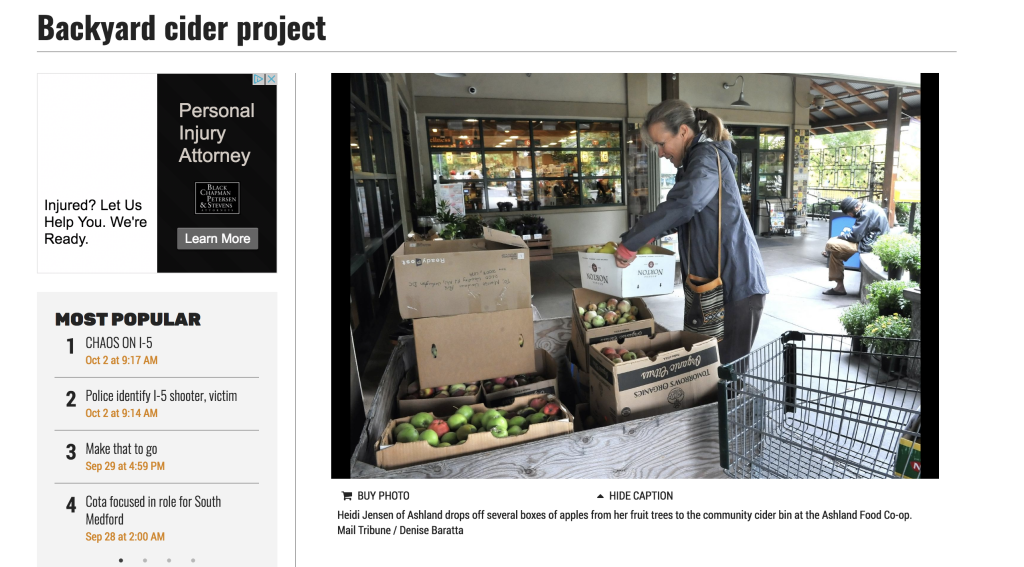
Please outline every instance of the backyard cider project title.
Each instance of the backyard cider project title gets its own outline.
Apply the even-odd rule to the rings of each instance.
[[[112,41],[155,41],[157,26],[154,15],[149,15],[145,21],[109,21],[93,20],[91,15],[85,15],[84,21],[59,21],[49,15],[38,15],[38,41],[96,41],[107,47]],[[278,21],[242,21],[235,24],[235,38],[239,48],[250,42],[272,42],[281,47],[288,41],[326,41],[324,30],[326,24],[320,15],[314,21],[289,21],[282,14]],[[163,37],[169,41],[223,41],[230,22],[218,21],[205,21],[198,14],[188,21],[183,14],[176,22],[168,22],[162,25]]]

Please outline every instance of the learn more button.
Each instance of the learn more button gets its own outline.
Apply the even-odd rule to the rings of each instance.
[[[177,228],[177,250],[258,250],[258,228],[204,228]]]

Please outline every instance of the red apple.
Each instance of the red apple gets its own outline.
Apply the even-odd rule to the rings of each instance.
[[[529,405],[531,408],[538,410],[542,408],[546,403],[546,397],[538,397],[530,400]]]
[[[557,403],[551,402],[544,405],[541,411],[546,415],[550,416],[559,414],[560,408]]]
[[[428,427],[428,429],[433,430],[439,437],[442,436],[450,431],[450,429],[446,421],[442,419],[434,419]]]

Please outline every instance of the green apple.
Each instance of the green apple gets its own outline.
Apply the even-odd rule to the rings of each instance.
[[[464,415],[460,413],[455,413],[447,419],[447,423],[451,431],[455,431],[459,428],[468,423],[468,421]]]
[[[509,435],[514,436],[522,434],[523,432],[522,428],[518,426],[510,426],[507,431]]]
[[[442,442],[435,446],[439,448],[446,447],[450,447],[451,445],[451,444],[447,442]]]
[[[527,418],[530,424],[536,424],[545,421],[547,416],[540,412],[531,414],[528,418]]]
[[[521,426],[527,422],[526,417],[520,416],[516,416],[508,420],[509,427]]]
[[[599,315],[593,318],[592,318],[590,322],[593,327],[601,327],[605,325],[605,319]]]
[[[400,443],[405,443],[414,442],[419,440],[419,435],[413,427],[408,429],[404,429],[398,432],[397,437],[397,441]]]
[[[414,428],[426,427],[430,425],[434,418],[431,413],[421,412],[413,416],[410,421]]]
[[[648,246],[642,246],[637,252],[637,254],[654,254],[654,253],[653,249]]]
[[[497,438],[504,438],[508,437],[509,433],[506,429],[501,429],[497,428],[492,430],[492,435]]]
[[[478,428],[471,424],[467,424],[459,428],[456,433],[459,440],[463,441],[467,439],[470,435],[477,432]]]
[[[436,432],[429,429],[425,429],[419,436],[419,441],[427,441],[429,445],[436,447],[440,443],[439,438]]]
[[[508,411],[506,410],[498,410],[499,417],[500,416],[504,418],[507,418],[508,414]]]
[[[582,316],[585,314],[585,309],[584,311],[583,307],[578,307],[579,315]]]
[[[415,430],[415,428],[410,422],[404,422],[397,425],[394,430],[396,434],[401,432],[403,430]]]
[[[467,405],[463,405],[463,406],[457,409],[456,412],[466,418],[467,424],[474,414],[474,411],[471,406]]]
[[[490,428],[486,426],[491,420],[497,417],[501,417],[500,413],[496,410],[492,409],[484,412],[482,420],[482,424],[486,430]]]
[[[469,422],[474,426],[478,428],[478,429],[482,427],[482,421],[484,414],[483,412],[479,412],[474,414]]]
[[[447,433],[440,437],[440,443],[451,443],[456,442],[458,439],[456,432],[451,431]]]
[[[508,423],[506,418],[499,416],[493,418],[489,421],[485,421],[485,429],[491,430],[492,429],[508,429]]]

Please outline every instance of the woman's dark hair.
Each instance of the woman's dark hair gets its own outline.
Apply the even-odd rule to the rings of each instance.
[[[726,141],[732,138],[717,116],[705,110],[691,107],[687,102],[677,99],[669,99],[660,103],[647,113],[642,131],[643,138],[649,145],[653,145],[648,132],[649,126],[656,123],[663,123],[666,129],[674,133],[678,133],[681,126],[686,125],[696,134],[701,132],[714,141]],[[703,122],[703,126],[699,125]]]

